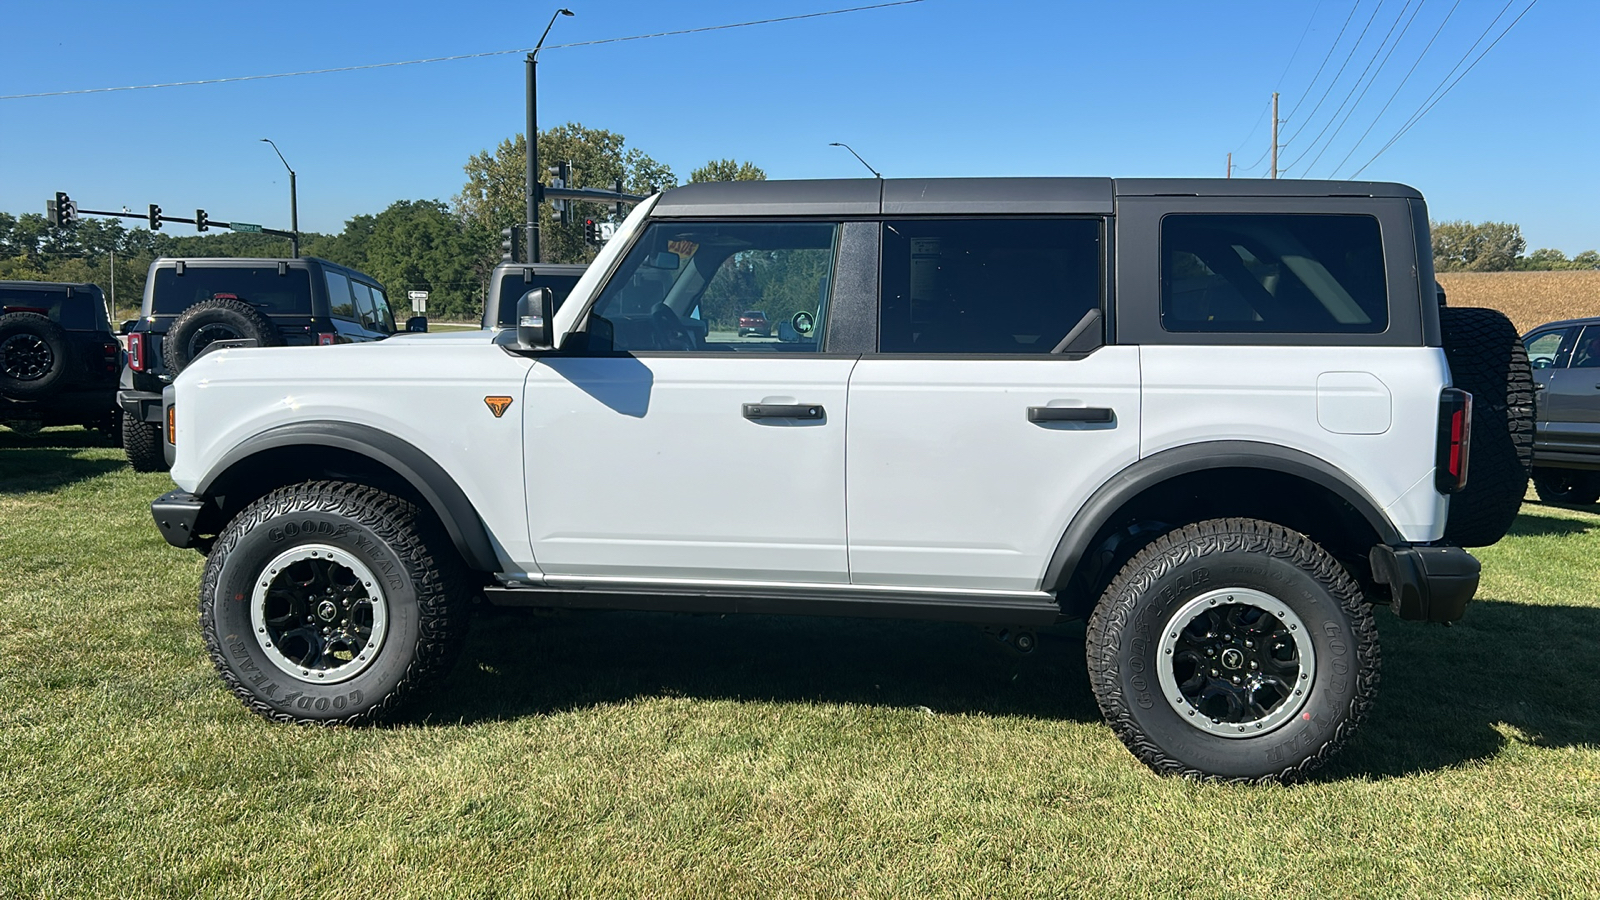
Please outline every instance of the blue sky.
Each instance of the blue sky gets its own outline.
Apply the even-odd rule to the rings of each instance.
[[[832,141],[847,141],[886,176],[1025,175],[1221,176],[1229,150],[1243,168],[1269,145],[1265,104],[1277,87],[1284,115],[1291,176],[1346,176],[1391,137],[1505,6],[1503,0],[1238,0],[1234,2],[1048,2],[943,0],[751,28],[566,49],[551,45],[835,9],[872,0],[677,1],[566,0],[577,16],[558,20],[540,62],[540,125],[572,121],[616,131],[684,178],[711,157],[751,159],[775,178],[854,177],[866,172]],[[398,199],[449,199],[461,189],[465,160],[524,126],[522,56],[504,57],[224,84],[0,101],[0,210],[41,212],[55,190],[65,190],[86,207],[143,209],[151,201],[180,216],[202,205],[214,216],[287,228],[287,175],[261,137],[272,137],[298,172],[302,229],[331,232]],[[5,0],[0,41],[0,95],[157,83],[367,64],[531,46],[556,3],[33,3]],[[1438,105],[1361,176],[1413,184],[1427,195],[1434,218],[1517,221],[1532,248],[1550,246],[1569,253],[1600,246],[1599,1],[1541,0]],[[1392,25],[1397,36],[1415,11],[1409,28],[1363,97],[1358,87],[1337,120],[1331,116]],[[1454,4],[1450,19],[1366,141],[1341,168],[1336,163],[1374,119]],[[1322,145],[1311,139],[1328,122],[1339,134],[1309,171]],[[1310,112],[1345,59],[1349,65],[1315,117]],[[1514,0],[1485,45],[1528,3]]]

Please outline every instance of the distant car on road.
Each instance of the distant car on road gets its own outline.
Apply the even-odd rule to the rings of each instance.
[[[1534,372],[1536,398],[1536,416],[1532,479],[1539,498],[1548,502],[1591,504],[1600,498],[1600,317],[1551,322],[1533,329],[1523,339]]]
[[[740,314],[738,328],[738,336],[742,337],[746,336],[755,335],[766,337],[771,335],[771,326],[765,312],[760,310],[746,310]]]
[[[114,437],[117,424],[115,398],[117,373],[121,366],[121,348],[108,320],[103,293],[94,284],[21,281],[0,281],[0,422],[19,432],[30,433],[47,426],[82,424]]]

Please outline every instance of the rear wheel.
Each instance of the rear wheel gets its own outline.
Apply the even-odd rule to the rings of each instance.
[[[1534,417],[1532,372],[1524,346],[1514,326],[1504,314],[1492,309],[1443,307],[1439,311],[1444,348],[1454,385],[1473,394],[1470,461],[1467,487],[1451,498],[1444,538],[1465,547],[1489,546],[1505,535],[1518,513],[1526,488],[1533,443]]]
[[[1357,585],[1331,555],[1304,536],[1274,524],[1250,519],[1219,519],[1191,525],[1165,535],[1141,550],[1120,572],[1094,611],[1088,626],[1088,665],[1093,689],[1106,720],[1131,752],[1154,771],[1216,781],[1292,782],[1322,765],[1341,748],[1369,710],[1378,683],[1379,653],[1373,616]]]
[[[200,623],[213,664],[232,692],[254,712],[273,720],[329,724],[359,723],[392,711],[411,693],[447,671],[465,634],[471,583],[442,530],[410,503],[374,488],[338,482],[310,482],[280,489],[247,507],[222,531],[207,560],[199,604]]]
[[[133,469],[140,472],[160,472],[168,469],[163,450],[159,425],[145,422],[124,411],[122,415],[121,442],[126,455]]]
[[[1600,472],[1543,467],[1535,467],[1532,473],[1532,480],[1537,494],[1543,502],[1582,505],[1595,503],[1600,497]]]
[[[53,395],[67,384],[71,362],[69,345],[64,331],[47,317],[35,313],[18,312],[0,316],[0,395],[19,399],[36,400]]]

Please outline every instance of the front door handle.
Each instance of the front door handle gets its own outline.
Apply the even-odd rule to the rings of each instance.
[[[1534,387],[1535,391],[1542,391],[1547,389],[1547,385],[1543,383],[1539,383],[1535,382]],[[1597,387],[1600,387],[1598,384]]]
[[[825,418],[825,408],[819,404],[781,404],[745,403],[742,408],[743,416],[748,419],[786,419],[819,420]]]
[[[1114,412],[1112,408],[1089,407],[1072,407],[1030,406],[1027,413],[1029,421],[1035,423],[1060,422],[1111,423],[1114,419]]]

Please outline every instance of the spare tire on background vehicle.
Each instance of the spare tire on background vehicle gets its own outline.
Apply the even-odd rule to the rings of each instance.
[[[1439,311],[1443,345],[1454,386],[1470,392],[1473,398],[1468,483],[1463,491],[1452,496],[1444,539],[1466,547],[1490,546],[1502,538],[1511,527],[1527,489],[1534,434],[1533,376],[1520,335],[1505,314],[1493,309],[1442,307]]]
[[[201,354],[211,343],[221,340],[253,339],[258,346],[281,346],[284,340],[270,319],[246,302],[229,297],[217,297],[192,305],[175,319],[164,340],[163,355],[167,370],[175,375]]]
[[[16,312],[0,316],[0,395],[15,399],[35,400],[51,395],[66,385],[71,364],[70,347],[65,332],[45,316],[31,312]]]

